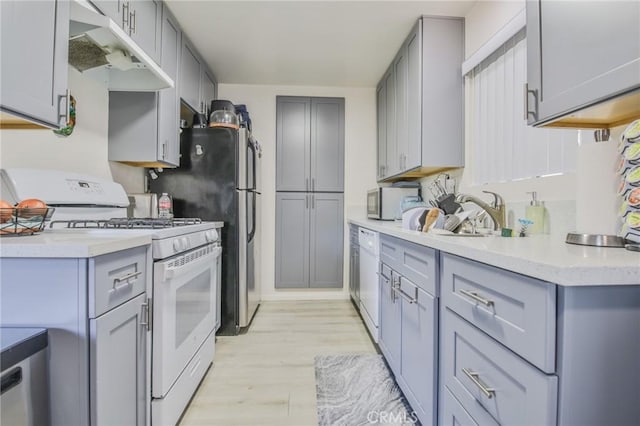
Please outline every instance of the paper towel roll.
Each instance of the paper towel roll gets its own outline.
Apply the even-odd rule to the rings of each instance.
[[[620,135],[624,127],[612,129],[610,140],[606,142],[595,142],[592,131],[582,131],[582,143],[578,148],[576,194],[576,233],[607,234],[615,235],[619,228],[619,220],[617,213],[619,200],[616,194],[616,188],[620,178],[616,173],[616,165],[619,159],[619,154],[616,148]]]

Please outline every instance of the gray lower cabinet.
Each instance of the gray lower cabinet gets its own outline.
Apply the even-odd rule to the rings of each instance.
[[[571,114],[585,108],[614,97],[640,88],[640,27],[637,22],[640,15],[640,3],[636,1],[591,1],[578,4],[562,1],[527,0],[527,78],[528,90],[526,104],[528,123],[532,125],[542,125],[557,119],[565,125],[575,124],[575,127],[603,127],[620,124],[606,120],[610,114],[620,120],[638,118],[638,97],[633,98],[630,108],[622,104],[617,108],[600,111],[601,116],[588,114]],[[618,115],[616,110],[629,111],[626,115]],[[590,121],[594,117],[599,120]]]
[[[49,127],[57,129],[66,125],[67,119],[68,71],[69,1],[0,1],[0,60],[2,67],[0,86],[0,110],[21,118]]]
[[[464,140],[463,127],[459,124],[464,122],[463,103],[463,84],[459,69],[463,60],[464,30],[464,20],[450,17],[421,17],[414,26],[378,85],[377,95],[378,123],[378,179],[382,180],[424,176],[448,168],[464,166]],[[384,126],[379,122],[384,117]]]
[[[49,392],[51,400],[51,426],[86,425],[146,425],[150,399],[150,359],[148,350],[151,339],[148,323],[149,303],[146,289],[151,287],[151,246],[142,246],[91,258],[0,258],[0,322],[4,326],[41,327],[49,329]]]
[[[343,268],[343,194],[335,193],[292,193],[278,192],[276,198],[276,288],[342,288]]]
[[[148,301],[144,293],[95,319],[90,320],[90,332],[94,339],[90,348],[91,384],[91,395],[95,402],[91,406],[91,425],[119,425],[132,424],[145,426],[147,396],[140,390],[145,389],[146,374],[143,367],[146,365],[147,333],[144,325],[143,308]],[[123,386],[128,383],[136,386]],[[134,418],[136,423],[130,423]]]
[[[379,346],[394,374],[397,382],[414,411],[414,413],[423,425],[437,424],[437,397],[438,337],[437,256],[435,250],[381,234],[381,250],[380,279],[380,333]],[[390,250],[394,252],[394,256],[383,255]]]
[[[277,158],[276,187],[279,191],[343,192],[344,188],[344,98],[289,97],[277,96],[276,151]]]
[[[179,166],[179,145],[180,141],[179,128],[179,108],[178,89],[174,87],[155,92],[109,92],[109,160],[151,167],[168,167]],[[173,80],[177,82],[180,50],[180,28],[165,4],[162,19],[162,50],[161,67]]]
[[[461,416],[466,413],[478,424],[564,425],[635,425],[640,417],[640,391],[637,385],[640,375],[637,367],[640,356],[640,286],[610,286],[568,287],[556,285],[448,254],[443,254],[441,265],[441,316],[440,377],[442,382],[440,397],[444,424],[450,423],[452,415]]]

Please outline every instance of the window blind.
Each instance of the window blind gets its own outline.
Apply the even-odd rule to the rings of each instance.
[[[466,117],[468,125],[472,159],[472,181],[474,185],[511,181],[575,171],[576,156],[578,141],[578,131],[571,129],[544,129],[527,126],[523,111],[524,98],[523,87],[526,81],[526,40],[525,30],[523,28],[465,75]]]

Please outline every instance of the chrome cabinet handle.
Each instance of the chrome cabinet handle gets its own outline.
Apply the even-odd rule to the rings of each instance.
[[[495,389],[488,387],[480,381],[479,377],[479,373],[474,372],[466,368],[462,368],[462,370],[467,377],[476,385],[487,398],[491,399],[495,394]]]
[[[314,209],[315,209],[315,195],[311,194],[313,195],[310,195],[311,201],[311,208]]]
[[[417,303],[418,294],[418,290],[417,287],[414,287],[415,295],[416,296],[412,297],[403,291],[400,287],[400,285],[393,287],[394,291],[398,294],[410,304],[414,304]]]
[[[116,290],[125,286],[133,284],[132,283],[132,279],[137,277],[141,275],[143,271],[136,271],[138,272],[133,272],[113,279],[113,285],[112,290]],[[122,282],[126,282],[126,284],[122,286],[118,287],[116,285]]]
[[[309,178],[306,178],[305,181],[305,190],[308,191],[309,189]]]
[[[65,127],[69,121],[70,107],[70,91],[67,89],[65,93],[58,96],[58,123],[59,125],[61,120],[64,120],[62,125],[59,127]],[[64,103],[64,112],[61,112],[62,108],[61,103]],[[61,101],[64,99],[64,102]]]
[[[460,293],[488,307],[494,305],[494,301],[480,296],[475,292],[473,292],[466,290],[462,289],[461,288]]]
[[[528,83],[524,83],[524,121],[528,121],[529,116],[532,115],[537,120],[538,102],[538,89],[528,89]],[[533,111],[529,109],[529,94],[533,95],[535,103]]]
[[[308,209],[309,207],[309,195],[305,195],[305,209]]]
[[[136,34],[136,21],[137,23],[136,15],[136,11],[134,10],[130,15],[130,23],[131,21],[130,30],[130,34]]]
[[[141,327],[145,327],[147,331],[151,331],[151,312],[150,307],[151,299],[147,298],[146,301],[141,304],[141,316],[140,325]]]
[[[128,27],[129,21],[129,4],[128,2],[124,2],[122,6],[122,15],[123,13],[122,20],[122,25],[123,29],[125,29],[127,25]]]
[[[166,159],[166,151],[167,143],[165,140],[162,145],[162,158],[163,160]]]
[[[315,191],[315,178],[312,178],[311,181],[311,187],[312,192]]]

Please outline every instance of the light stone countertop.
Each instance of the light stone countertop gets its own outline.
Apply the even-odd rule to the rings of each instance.
[[[564,286],[621,285],[640,285],[640,252],[635,252],[620,248],[606,248],[574,245],[565,243],[563,236],[537,235],[521,238],[517,237],[507,238],[498,236],[476,237],[457,237],[438,235],[402,229],[401,223],[363,219],[353,216],[348,218],[348,222],[356,225],[459,256]]]
[[[22,236],[6,236],[0,237],[0,258],[88,258],[140,246],[151,244],[151,233],[143,231],[128,230],[124,233],[120,230],[90,229],[79,229],[77,230],[51,231],[44,230],[41,234]]]

